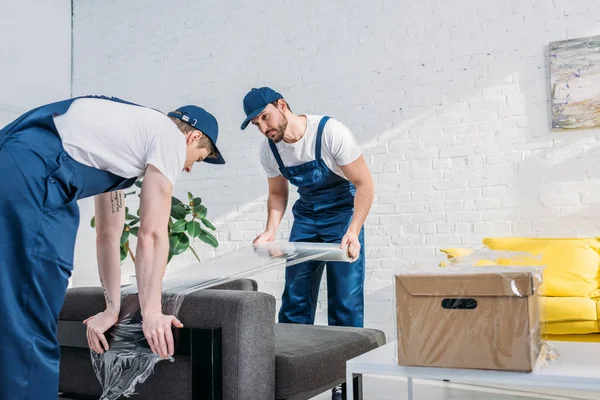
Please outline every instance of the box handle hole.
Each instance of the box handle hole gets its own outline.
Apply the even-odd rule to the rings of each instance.
[[[442,307],[445,309],[462,309],[471,310],[477,308],[477,301],[472,298],[455,298],[453,299],[447,298],[442,300]]]

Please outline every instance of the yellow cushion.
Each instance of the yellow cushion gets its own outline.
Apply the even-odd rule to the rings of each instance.
[[[598,323],[599,309],[599,304],[597,301],[587,298],[559,297],[542,297],[541,318],[542,324],[541,329],[542,335],[564,335],[575,334],[580,335],[600,332]]]
[[[600,334],[596,332],[589,334],[550,334],[543,336],[543,340],[552,341],[580,342],[593,342],[597,343],[600,342]]]
[[[530,253],[534,255],[542,255],[541,265],[545,266],[543,277],[544,281],[542,293],[547,296],[576,297],[592,297],[598,294],[599,285],[597,279],[598,270],[600,263],[600,243],[594,238],[525,238],[509,237],[507,238],[487,238],[483,240],[483,244],[494,250],[517,251]],[[519,265],[519,261],[512,265]]]
[[[466,256],[473,252],[473,249],[469,248],[449,248],[445,249],[440,249],[441,252],[445,253],[450,261],[460,257]],[[498,265],[497,263],[491,260],[486,260],[482,259],[473,264],[475,266]],[[448,264],[442,263],[441,266],[445,266]]]
[[[569,322],[598,321],[597,301],[588,298],[578,297],[541,297],[541,321],[553,323],[560,322]]]
[[[580,321],[578,322],[560,322],[543,324],[541,328],[542,336],[553,335],[570,335],[575,334],[580,335],[594,333],[599,333],[598,322],[596,321]]]
[[[469,248],[448,248],[446,249],[440,249],[440,251],[446,253],[449,259],[451,259],[464,256],[469,254],[472,253],[473,249]]]

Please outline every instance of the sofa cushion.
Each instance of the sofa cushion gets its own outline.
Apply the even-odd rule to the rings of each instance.
[[[542,331],[543,335],[562,335],[560,336],[569,335],[577,335],[598,334],[600,331],[598,325],[598,321],[570,321],[568,322],[551,322],[542,326]]]
[[[542,327],[542,334],[547,335],[583,334],[600,333],[598,321],[600,314],[600,304],[598,301],[586,298],[554,297],[542,297],[543,304],[541,318],[542,322],[545,323]]]
[[[321,388],[325,385],[345,381],[346,361],[380,346],[385,344],[385,336],[383,332],[374,329],[278,323],[275,327],[276,381],[276,399],[285,399],[300,393],[307,393]]]
[[[542,297],[542,306],[541,321],[553,323],[560,322],[598,321],[597,301],[588,298],[574,297]]]
[[[482,243],[493,250],[498,250],[528,252],[534,255],[541,255],[541,263],[545,268],[543,274],[544,280],[542,294],[546,296],[577,297],[591,297],[596,296],[599,288],[597,277],[600,262],[600,243],[594,238],[528,238],[509,237],[505,238],[485,238]]]
[[[440,251],[446,254],[450,264],[459,260],[464,257],[466,257],[472,253],[474,249],[468,248],[446,248],[444,249],[440,249]],[[474,262],[474,266],[489,266],[498,265],[498,263],[494,261],[490,260],[483,259],[479,259]],[[439,266],[448,266],[448,263],[443,263]]]

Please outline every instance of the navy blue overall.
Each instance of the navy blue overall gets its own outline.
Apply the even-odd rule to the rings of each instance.
[[[311,242],[340,243],[350,224],[354,208],[355,187],[351,182],[339,176],[329,169],[321,157],[322,134],[329,117],[322,117],[318,127],[315,151],[315,160],[285,168],[275,144],[269,140],[270,147],[278,164],[281,174],[292,184],[298,188],[299,197],[292,209],[294,221],[290,235],[290,242]],[[364,327],[364,289],[365,265],[364,226],[358,236],[361,245],[360,256],[358,260],[352,263],[344,262],[327,262],[328,320],[329,325]],[[289,323],[314,324],[319,287],[325,263],[320,261],[309,261],[286,268],[285,285],[278,322]]]
[[[126,179],[108,172],[86,166],[76,161],[66,153],[53,121],[53,116],[65,113],[75,98],[39,107],[26,113],[0,131],[0,321],[0,399],[56,400],[58,389],[60,348],[56,337],[57,322],[73,266],[74,248],[79,222],[78,199],[132,186],[136,179]],[[113,98],[104,98],[113,101],[126,102]]]

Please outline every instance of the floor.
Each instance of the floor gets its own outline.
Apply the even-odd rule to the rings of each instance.
[[[600,400],[600,393],[553,389],[527,388],[507,388],[450,382],[418,380],[413,380],[414,400],[505,400],[509,399],[524,400]],[[406,388],[406,379],[400,378],[365,376],[363,378],[364,400],[402,400],[407,399]],[[331,400],[331,393],[327,392],[312,398],[311,400]]]

